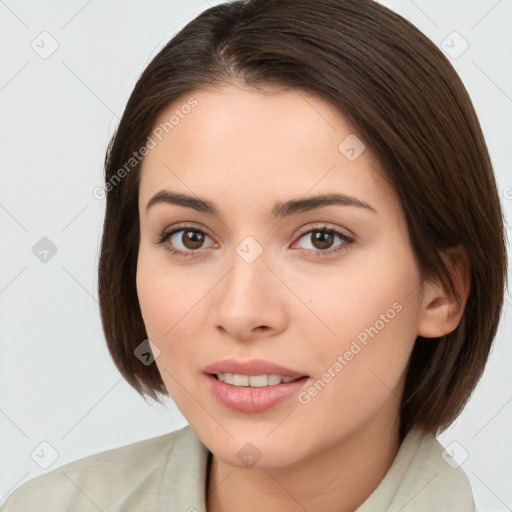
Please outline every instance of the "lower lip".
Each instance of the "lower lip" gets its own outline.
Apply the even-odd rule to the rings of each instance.
[[[272,408],[284,400],[298,393],[305,384],[309,377],[304,377],[292,382],[266,386],[262,387],[238,386],[234,386],[218,380],[214,375],[206,375],[209,388],[220,403],[230,409],[242,412],[251,413],[263,412]]]

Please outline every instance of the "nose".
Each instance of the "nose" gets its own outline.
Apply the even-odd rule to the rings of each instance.
[[[260,256],[250,263],[234,253],[232,267],[224,276],[216,289],[211,316],[212,325],[224,334],[238,340],[248,340],[264,337],[274,336],[284,330],[287,322],[287,310],[286,305],[287,289],[268,264],[263,252]]]

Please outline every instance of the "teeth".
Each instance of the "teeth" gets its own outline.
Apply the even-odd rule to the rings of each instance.
[[[249,376],[245,375],[228,373],[218,373],[217,376],[218,380],[236,386],[264,387],[270,385],[276,385],[282,382],[287,383],[299,379],[300,377],[295,378],[286,376],[274,375],[275,374],[267,375]]]

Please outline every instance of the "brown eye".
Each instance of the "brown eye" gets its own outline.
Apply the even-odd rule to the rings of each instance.
[[[200,250],[204,248],[204,243],[206,238],[211,238],[201,230],[192,226],[188,227],[184,226],[163,234],[156,244],[164,244],[167,250],[175,254],[179,254],[185,256],[192,256],[196,253],[202,252]]]
[[[193,226],[181,226],[163,234],[155,243],[163,245],[170,252],[179,256],[190,257],[202,254],[202,250],[209,247],[204,245],[206,237],[213,241],[204,231]],[[329,256],[347,248],[356,240],[340,230],[323,226],[323,227],[312,229],[303,233],[298,240],[309,238],[312,248],[301,248],[308,253],[312,253],[316,256]],[[337,245],[335,242],[337,237],[340,241]]]
[[[182,235],[180,239],[181,243],[188,249],[192,250],[201,248],[201,247],[204,242],[204,233],[197,231],[188,230],[184,230]]]
[[[332,233],[323,231],[313,231],[311,238],[312,243],[315,248],[321,250],[325,250],[330,249],[334,241],[334,236]]]
[[[337,229],[326,226],[321,226],[303,232],[299,239],[310,240],[310,248],[301,248],[305,251],[320,257],[325,256],[330,256],[336,254],[340,251],[347,249],[355,240],[354,238]],[[336,242],[336,238],[340,240],[337,244]]]

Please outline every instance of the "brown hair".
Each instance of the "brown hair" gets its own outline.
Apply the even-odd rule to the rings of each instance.
[[[163,47],[138,79],[116,131],[109,144],[105,160],[106,208],[99,266],[99,299],[104,332],[112,358],[127,381],[142,395],[159,400],[158,394],[168,394],[156,365],[144,365],[134,355],[135,348],[147,337],[136,292],[136,273],[139,238],[138,189],[141,161],[131,162],[132,154],[145,144],[160,113],[184,95],[226,82],[241,82],[251,86],[280,85],[321,97],[340,111],[356,129],[380,161],[390,183],[398,194],[407,222],[413,250],[423,277],[438,277],[457,296],[441,255],[444,250],[461,244],[467,251],[471,265],[471,289],[462,319],[455,332],[433,339],[417,338],[409,363],[400,410],[400,440],[416,424],[434,433],[449,426],[460,413],[482,375],[500,319],[507,268],[503,218],[491,161],[472,102],[456,71],[440,50],[409,21],[372,0],[244,0],[223,3],[207,9],[190,22]],[[118,177],[128,161],[133,168]]]

